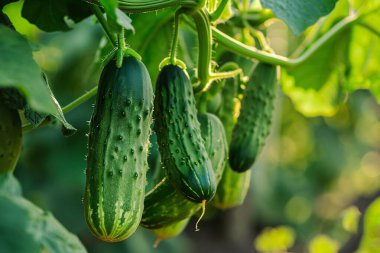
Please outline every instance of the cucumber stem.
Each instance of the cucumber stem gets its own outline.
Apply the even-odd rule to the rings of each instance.
[[[219,19],[223,13],[223,12],[227,5],[229,0],[222,0],[220,4],[218,6],[216,10],[211,14],[210,18],[212,22],[213,22]]]
[[[117,51],[116,64],[117,68],[121,68],[123,61],[125,45],[124,34],[124,30],[123,27],[118,35],[118,47]]]
[[[153,248],[157,248],[159,245],[162,239],[158,237],[157,237],[153,245]]]
[[[198,225],[200,221],[203,217],[205,213],[206,205],[206,200],[202,200],[202,210],[201,214],[196,223],[195,231],[200,231],[199,227],[198,226]]]
[[[114,35],[110,30],[107,24],[107,22],[100,9],[97,5],[91,5],[92,10],[97,19],[102,27],[108,38],[114,47],[118,46],[117,45],[117,42],[115,37]]]

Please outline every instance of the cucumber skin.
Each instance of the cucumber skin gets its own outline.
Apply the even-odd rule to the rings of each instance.
[[[162,157],[162,161],[169,179],[176,189],[184,194],[189,200],[200,203],[204,200],[209,201],[215,195],[216,189],[216,182],[215,177],[209,157],[204,146],[204,142],[201,136],[200,125],[197,119],[197,112],[191,83],[186,72],[177,66],[171,65],[166,65],[160,72],[156,84],[155,115],[155,130],[157,134],[160,153]]]
[[[159,240],[166,240],[177,236],[183,232],[187,226],[190,220],[190,218],[188,218],[181,221],[177,222],[165,227],[157,229],[151,230],[153,234],[155,234]]]
[[[208,113],[198,114],[198,119],[201,125],[201,135],[205,142],[206,149],[209,155],[212,164],[217,184],[220,180],[224,171],[224,168],[227,162],[228,154],[228,144],[225,132],[223,125],[219,119],[215,115]]]
[[[212,205],[219,209],[223,210],[235,207],[243,204],[249,189],[251,178],[251,171],[249,170],[245,172],[239,173],[232,170],[228,163],[227,163],[224,169],[223,175],[218,185],[217,191],[215,196],[211,202]],[[224,80],[225,84],[222,88],[221,92],[223,99],[222,106],[218,112],[217,115],[222,121],[226,133],[227,141],[230,142],[233,129],[237,119],[234,116],[235,106],[238,94],[239,83],[236,78],[231,78]]]
[[[234,128],[232,136],[232,140],[230,145],[229,162],[232,169],[237,172],[243,172],[248,170],[251,168],[264,145],[269,132],[272,120],[272,114],[274,107],[274,102],[277,80],[277,68],[276,66],[263,63],[259,63],[255,69],[249,83],[248,84],[243,99],[239,117],[237,123]]]
[[[18,111],[10,108],[6,105],[0,102],[0,113],[1,117],[0,124],[0,174],[8,172],[13,172],[17,163],[19,156],[21,152],[22,144],[22,129],[21,122]]]
[[[146,228],[153,229],[157,229],[172,225],[174,223],[179,222],[190,217],[200,209],[201,205],[190,201],[179,192],[170,182],[168,177],[166,177],[150,191],[146,194],[144,202],[144,210],[142,219],[140,225]],[[227,151],[228,145],[222,123],[218,118],[211,114],[207,113],[199,115],[201,128],[202,137],[205,141],[205,145],[210,156],[215,175],[217,175],[217,183],[219,182],[228,157]]]
[[[123,61],[121,68],[117,68],[115,60],[110,61],[103,70],[99,82],[99,88],[93,113],[90,124],[86,177],[86,184],[84,196],[85,218],[90,229],[97,238],[109,242],[115,242],[123,240],[130,236],[138,227],[142,214],[146,180],[147,162],[147,154],[149,146],[150,125],[152,121],[153,107],[153,92],[150,78],[146,68],[143,63],[131,57],[126,57]]]

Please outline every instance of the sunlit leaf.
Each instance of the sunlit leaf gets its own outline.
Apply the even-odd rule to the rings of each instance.
[[[380,214],[380,198],[377,198],[369,207],[365,212],[364,221],[364,229],[363,236],[359,248],[356,253],[369,253],[380,252],[380,218],[379,220]]]
[[[338,0],[311,0],[307,1],[301,0],[284,0],[280,1],[272,0],[261,0],[262,4],[266,8],[272,9],[276,16],[284,20],[296,34],[298,34],[305,30],[307,27],[315,23],[319,18],[328,14],[334,9],[335,5]]]
[[[265,228],[258,236],[255,241],[255,246],[258,251],[263,252],[271,252],[284,251],[290,248],[294,245],[295,239],[295,233],[293,229],[289,227],[283,226],[272,228]]]
[[[309,253],[337,253],[339,249],[339,243],[336,241],[325,235],[318,235],[312,239],[309,245]]]

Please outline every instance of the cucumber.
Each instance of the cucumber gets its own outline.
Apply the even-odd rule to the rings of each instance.
[[[197,112],[191,82],[186,72],[179,67],[174,65],[166,65],[160,72],[156,83],[155,116],[155,129],[158,139],[159,149],[166,172],[170,181],[178,191],[183,193],[189,200],[196,202],[205,202],[211,200],[216,191],[216,181],[211,162],[204,146],[204,142],[201,136],[200,125],[197,119]]]
[[[269,132],[272,120],[273,104],[275,96],[277,77],[277,67],[275,66],[260,62],[255,69],[249,83],[248,84],[242,102],[240,113],[237,123],[234,128],[232,136],[232,140],[230,145],[229,162],[232,169],[237,172],[243,172],[248,170],[251,168],[264,145]]]
[[[242,205],[247,195],[249,189],[251,178],[251,170],[246,171],[242,173],[239,173],[232,170],[228,164],[227,164],[224,170],[222,178],[218,186],[217,192],[214,198],[211,202],[212,205],[219,209],[223,210],[232,208],[237,206]]]
[[[248,192],[250,183],[251,172],[250,170],[242,173],[237,173],[231,169],[228,162],[225,167],[221,181],[219,182],[216,194],[214,198],[211,202],[212,205],[220,209],[226,209],[235,207],[242,204],[244,201]],[[222,107],[219,110],[217,115],[221,120],[224,126],[228,142],[230,142],[233,129],[236,122],[236,117],[234,117],[235,108],[237,103],[238,89],[239,81],[235,78],[226,79],[221,91],[223,99]]]
[[[165,175],[164,171],[161,167],[161,159],[160,154],[158,148],[157,140],[157,136],[153,131],[150,137],[150,145],[148,157],[148,164],[149,168],[147,174],[147,183],[145,187],[145,191],[148,192],[165,177]]]
[[[151,230],[153,234],[155,234],[157,238],[154,244],[154,248],[156,248],[160,242],[160,241],[170,239],[175,237],[179,235],[184,231],[188,224],[190,220],[190,218],[188,218],[181,221],[177,222],[165,227],[158,229]]]
[[[22,129],[21,122],[18,111],[10,108],[6,105],[0,102],[0,113],[1,117],[0,124],[0,174],[7,172],[13,172],[17,163],[21,151],[22,143]]]
[[[144,202],[144,210],[141,222],[141,226],[151,229],[156,229],[165,227],[190,217],[200,209],[201,205],[191,201],[178,191],[171,183],[169,178],[165,177],[160,183],[155,186],[151,191],[146,194]],[[215,175],[217,175],[217,183],[222,174],[227,157],[227,144],[224,130],[222,124],[218,118],[213,115],[207,113],[199,116],[201,123],[201,132],[205,142],[205,145],[210,156]]]
[[[217,184],[219,182],[222,176],[227,159],[228,149],[228,145],[225,132],[223,125],[219,119],[215,115],[208,113],[198,114],[198,119],[201,125],[201,135],[205,142],[206,149],[210,157],[216,180]]]
[[[99,82],[99,88],[93,113],[91,118],[89,135],[85,191],[84,196],[84,205],[86,221],[91,231],[97,238],[109,242],[115,242],[123,240],[130,236],[137,228],[142,215],[145,190],[150,129],[153,111],[153,94],[151,82],[148,72],[143,63],[132,57],[125,57],[121,67],[117,69],[115,60],[110,61],[103,70]]]

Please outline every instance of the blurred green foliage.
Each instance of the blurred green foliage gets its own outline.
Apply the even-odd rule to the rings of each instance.
[[[364,197],[378,195],[380,190],[380,108],[373,96],[368,91],[358,91],[348,98],[340,97],[347,102],[333,109],[336,114],[330,117],[306,118],[299,113],[289,99],[279,91],[272,132],[264,151],[253,170],[251,191],[243,206],[230,211],[213,213],[207,221],[202,222],[200,232],[194,233],[194,221],[192,220],[184,234],[174,239],[162,242],[155,252],[190,252],[252,252],[255,248],[263,252],[277,252],[282,251],[320,253],[335,253],[346,243],[355,232],[362,233],[357,220],[362,218],[358,200]],[[151,252],[155,238],[148,230],[140,229],[127,241],[115,244],[108,244],[95,239],[86,227],[83,214],[82,197],[85,182],[86,152],[88,124],[92,110],[93,99],[64,116],[78,131],[74,137],[65,138],[53,127],[42,128],[25,134],[22,156],[15,172],[23,187],[24,196],[44,210],[48,210],[71,232],[76,234],[89,252],[100,253],[127,252],[140,253]],[[40,45],[34,52],[33,57],[48,75],[53,91],[61,105],[66,104],[96,85],[99,76],[100,64],[94,61],[102,55],[97,47],[106,44],[102,40],[102,31],[90,18],[77,25],[75,29],[64,33],[43,33],[20,17],[21,2],[16,2],[6,7],[6,11],[19,32]],[[128,39],[133,47],[141,54],[151,74],[154,84],[158,71],[158,64],[168,52],[172,24],[169,19],[159,25],[160,32],[156,37],[150,34],[155,20],[174,11],[169,9],[165,12],[145,14],[144,21],[139,14],[132,15],[136,34],[128,33]],[[358,253],[380,252],[379,233],[379,201],[377,200],[364,215],[365,222],[363,239]],[[191,30],[187,27],[181,35],[181,44],[195,54],[181,55],[188,62],[194,62],[189,68],[190,73],[196,64],[196,45]],[[25,238],[24,244],[29,244],[29,239]],[[274,39],[274,43],[282,44]]]

